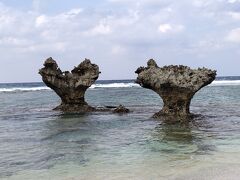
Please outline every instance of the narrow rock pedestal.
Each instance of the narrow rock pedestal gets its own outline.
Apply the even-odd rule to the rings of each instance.
[[[42,77],[43,82],[49,87],[55,91],[57,95],[61,98],[62,101],[61,105],[57,106],[54,110],[70,111],[85,112],[92,111],[96,108],[89,106],[85,100],[84,96],[87,89],[97,80],[100,73],[99,68],[96,64],[92,64],[90,60],[86,59],[82,62],[70,72],[68,71],[62,72],[58,66],[55,60],[50,57],[45,62],[43,68],[39,70],[39,73]]]
[[[147,67],[140,67],[134,72],[138,74],[136,82],[141,86],[152,90],[159,94],[162,99],[164,104],[162,109],[157,113],[153,116],[156,118],[164,116],[187,117],[191,115],[189,109],[191,101],[195,93],[205,86],[211,83],[215,79],[216,75],[216,71],[204,68],[192,69],[186,66],[179,65],[179,66],[175,65],[165,66],[160,68],[153,59],[150,59],[147,64]]]

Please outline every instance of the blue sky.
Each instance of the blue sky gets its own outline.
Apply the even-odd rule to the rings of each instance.
[[[144,65],[148,59],[153,58],[158,62],[159,66],[174,64],[182,64],[195,68],[203,66],[217,70],[219,76],[230,75],[240,75],[240,0],[137,0],[94,0],[90,1],[70,0],[0,0],[0,82],[26,82],[41,81],[38,71],[42,66],[45,59],[51,56],[56,60],[62,70],[68,70],[77,65],[85,58],[89,58],[100,67],[101,72],[100,79],[131,79],[137,77],[134,73],[137,67]]]

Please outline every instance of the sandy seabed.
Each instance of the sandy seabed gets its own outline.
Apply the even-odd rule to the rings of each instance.
[[[237,153],[218,153],[208,158],[206,157],[201,160],[199,159],[193,163],[185,163],[179,162],[174,165],[164,164],[157,164],[157,161],[147,160],[142,164],[120,167],[108,165],[104,165],[98,162],[93,163],[90,165],[85,167],[74,164],[70,164],[58,165],[50,169],[42,170],[38,170],[24,171],[5,179],[16,180],[22,179],[26,180],[35,179],[68,180],[76,180],[80,179],[95,180],[111,180],[134,179],[139,180],[152,179],[157,180],[161,179],[178,180],[239,180],[240,174],[240,163],[238,162],[240,155]]]

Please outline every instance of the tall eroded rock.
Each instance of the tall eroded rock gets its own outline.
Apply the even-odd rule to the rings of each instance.
[[[165,66],[160,68],[152,58],[147,63],[147,67],[140,67],[134,72],[138,74],[136,82],[142,86],[142,87],[150,89],[154,91],[159,94],[159,95],[163,100],[164,105],[160,112],[156,113],[153,117],[158,117],[167,115],[168,116],[181,116],[179,117],[189,116],[190,114],[189,108],[191,100],[195,93],[203,87],[211,83],[215,79],[216,75],[216,71],[204,68],[192,69],[186,66],[179,65],[179,66],[175,65]]]
[[[43,82],[49,87],[55,91],[62,101],[61,105],[55,108],[56,109],[66,111],[76,111],[85,112],[94,110],[94,108],[88,105],[84,98],[85,93],[88,88],[97,80],[100,73],[99,68],[96,64],[92,64],[90,60],[86,59],[82,62],[70,72],[67,71],[63,72],[61,70],[58,66],[55,60],[50,57],[44,63],[44,67],[38,71],[42,78]]]

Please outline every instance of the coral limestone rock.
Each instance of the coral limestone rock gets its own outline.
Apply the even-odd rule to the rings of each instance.
[[[195,93],[203,87],[211,83],[215,79],[216,75],[216,71],[204,68],[192,69],[186,66],[179,65],[179,66],[175,65],[165,66],[160,68],[153,59],[150,59],[147,64],[147,67],[140,67],[134,72],[138,74],[136,82],[141,86],[152,90],[156,92],[163,100],[164,105],[160,112],[156,113],[153,117],[158,117],[167,115],[182,116],[189,116],[190,114],[189,108],[191,100]]]
[[[58,66],[55,60],[50,57],[45,62],[43,68],[39,70],[39,73],[42,77],[43,82],[49,87],[55,91],[62,101],[61,105],[55,108],[56,109],[66,111],[79,111],[84,112],[93,110],[94,108],[88,105],[85,101],[84,96],[86,91],[98,78],[100,71],[98,65],[92,64],[90,60],[86,59],[82,62],[70,72],[66,71],[62,72]]]

